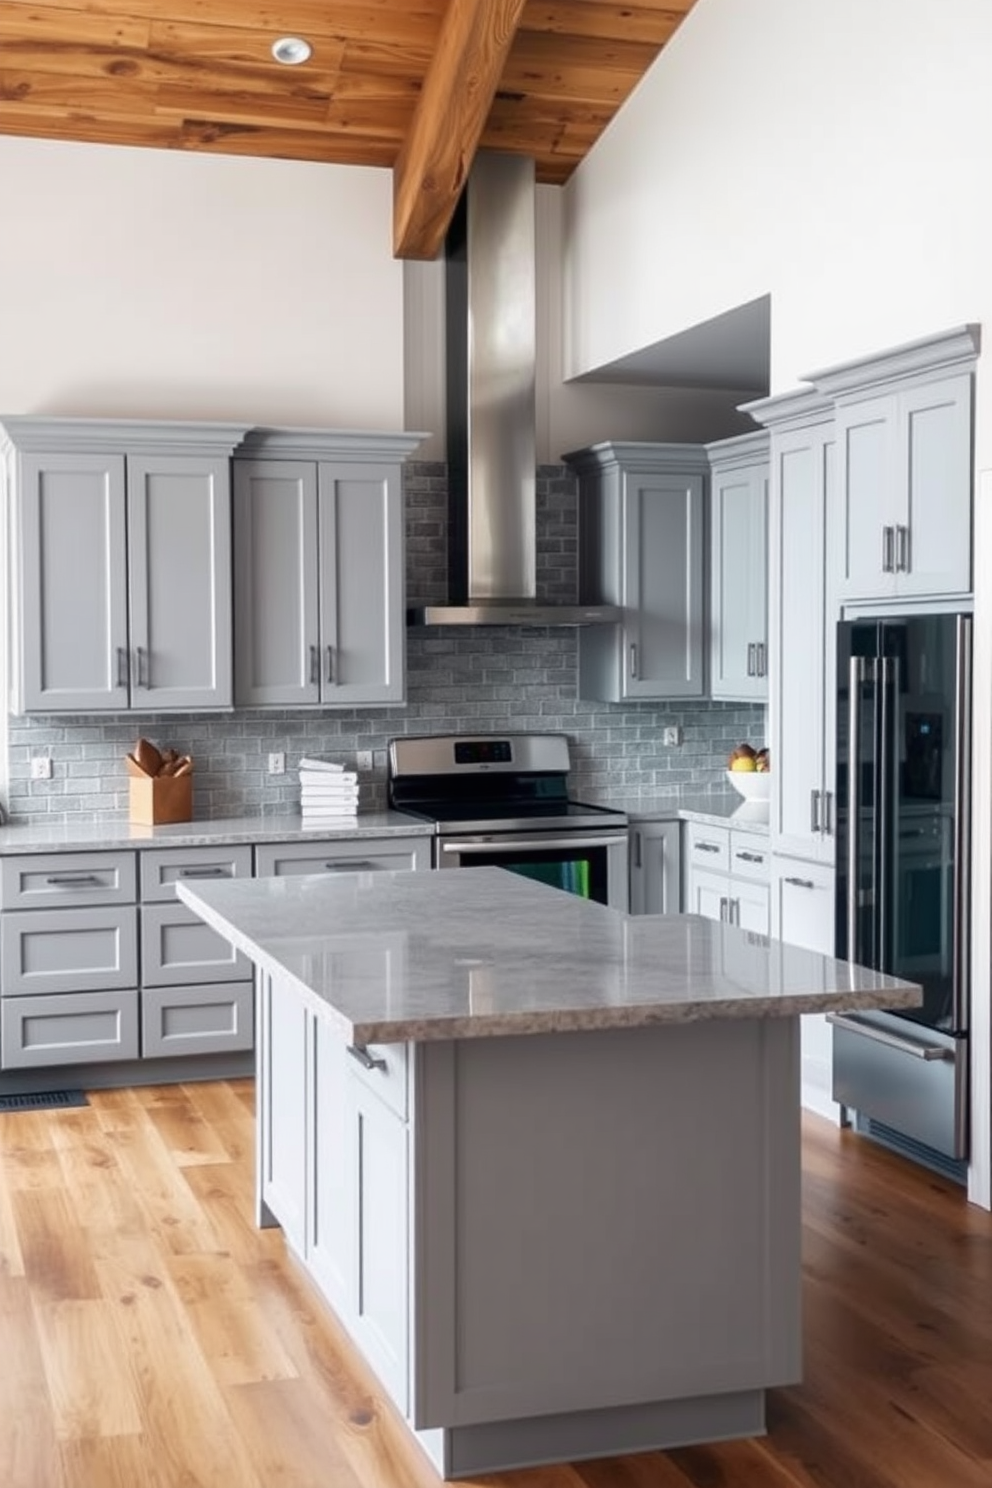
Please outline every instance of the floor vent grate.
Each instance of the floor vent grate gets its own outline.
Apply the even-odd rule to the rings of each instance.
[[[55,1109],[89,1106],[89,1102],[85,1092],[78,1090],[58,1090],[17,1095],[0,1095],[0,1113],[21,1111]]]

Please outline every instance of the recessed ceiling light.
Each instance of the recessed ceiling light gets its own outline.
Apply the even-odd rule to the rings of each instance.
[[[308,60],[312,54],[312,46],[304,39],[292,36],[281,37],[273,43],[271,50],[275,60],[284,65],[298,65]]]

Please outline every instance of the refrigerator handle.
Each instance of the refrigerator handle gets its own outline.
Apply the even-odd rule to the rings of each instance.
[[[858,880],[860,852],[859,790],[861,767],[860,757],[861,703],[860,689],[864,679],[864,658],[851,655],[849,663],[849,707],[847,801],[848,820],[847,853],[846,955],[849,961],[858,961]]]
[[[895,890],[891,882],[892,868],[891,858],[893,797],[892,792],[893,737],[894,717],[893,700],[898,695],[899,675],[898,657],[882,656],[879,660],[877,695],[880,714],[879,783],[876,824],[878,848],[878,888],[875,896],[876,906],[878,944],[876,962],[877,968],[884,971],[890,970],[892,961],[889,933],[890,910]]]
[[[969,1023],[970,977],[971,816],[971,717],[972,695],[972,619],[970,615],[958,615],[956,631],[955,745],[954,890],[952,953],[953,1017],[956,1032],[966,1030]]]

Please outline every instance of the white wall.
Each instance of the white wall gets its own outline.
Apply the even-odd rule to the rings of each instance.
[[[772,308],[772,392],[786,391],[808,372],[971,321],[992,327],[992,190],[987,163],[992,121],[992,3],[981,0],[870,0],[701,0],[565,190],[566,365],[571,375],[590,370],[768,292]],[[973,1197],[987,1205],[992,1197],[990,926],[992,835],[992,380],[987,354],[978,367],[976,406],[974,841]]]
[[[224,418],[369,429],[400,429],[403,415],[402,265],[391,257],[392,179],[389,171],[0,137],[0,171],[5,203],[0,234],[0,413]]]

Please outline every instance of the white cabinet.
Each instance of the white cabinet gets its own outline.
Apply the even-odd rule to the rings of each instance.
[[[828,864],[787,858],[774,853],[771,866],[771,934],[783,943],[782,955],[788,957],[790,947],[800,947],[832,956],[835,952],[835,869]],[[840,1111],[832,1098],[832,1038],[830,1026],[823,1014],[803,1015],[801,1022],[801,1096],[803,1105],[836,1122]]]
[[[965,327],[883,354],[810,375],[810,381],[836,401],[837,497],[840,512],[839,595],[843,601],[885,601],[968,595],[972,589],[972,435],[973,367],[978,347],[976,327]]]
[[[704,503],[709,462],[702,446],[604,443],[564,456],[578,474],[579,489],[580,597],[583,602],[616,604],[624,609],[621,624],[584,626],[579,632],[579,693],[584,698],[611,701],[702,696],[704,691]]]
[[[832,863],[835,849],[835,695],[837,606],[832,586],[835,521],[831,505],[833,478],[833,422],[831,404],[816,393],[803,392],[746,405],[752,416],[770,427],[770,524],[769,649],[770,681],[768,731],[771,762],[770,833],[774,850]]]
[[[765,700],[768,688],[767,597],[768,579],[768,433],[762,429],[754,433],[707,445],[711,464],[709,566],[710,696],[721,699]]]
[[[685,886],[684,905],[686,911],[735,925],[762,935],[769,933],[768,844],[765,834],[734,828],[689,822],[684,827]]]
[[[230,452],[243,435],[244,427],[221,424],[114,422],[28,418],[5,418],[2,431],[11,501],[11,608],[12,708],[19,713],[228,709],[232,704]]]
[[[677,821],[632,823],[629,829],[630,883],[630,914],[679,914],[681,907],[681,823]]]
[[[418,436],[354,435],[312,430],[253,430],[234,463],[236,696],[240,706],[321,707],[382,704],[403,701],[405,684],[404,540],[401,463],[418,442]]]

